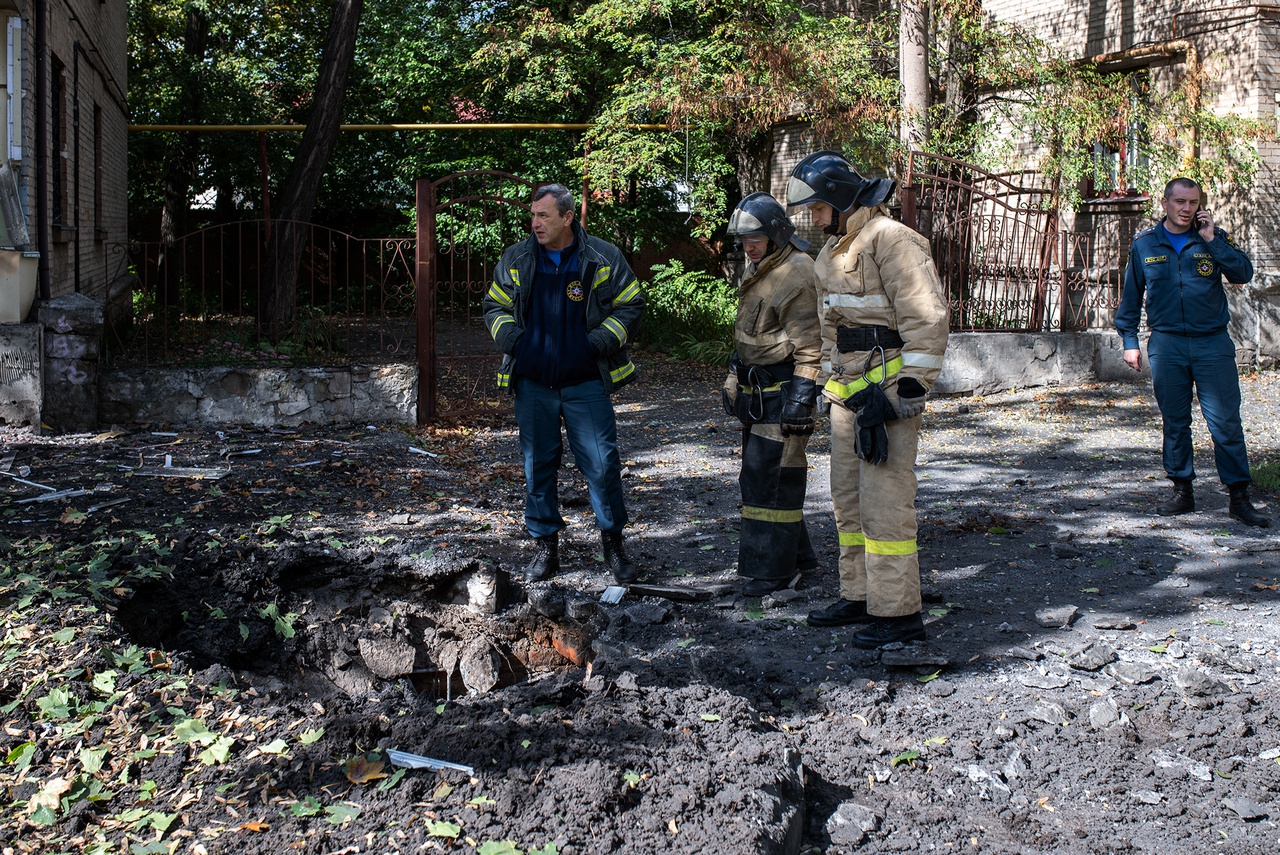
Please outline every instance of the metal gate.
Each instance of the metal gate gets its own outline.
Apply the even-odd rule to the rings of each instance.
[[[903,221],[929,239],[933,256],[949,296],[952,313],[951,327],[955,330],[1039,331],[1045,327],[1050,271],[1058,244],[1057,188],[1032,185],[1034,173],[991,174],[973,165],[942,156],[914,151],[909,156],[902,192]]]
[[[483,322],[482,301],[492,282],[494,268],[504,248],[528,236],[531,191],[538,183],[504,172],[481,170],[454,173],[434,181],[423,179],[416,181],[417,222],[417,295],[416,300],[417,358],[419,373],[417,419],[420,426],[439,416],[501,410],[509,406],[506,394],[497,389],[496,376],[500,356]]]

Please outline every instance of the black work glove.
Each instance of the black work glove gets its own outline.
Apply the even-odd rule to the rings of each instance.
[[[814,431],[815,426],[814,409],[818,392],[815,381],[809,378],[794,376],[790,382],[790,393],[782,411],[780,419],[782,437],[811,435]]]
[[[874,465],[886,462],[888,455],[888,441],[885,423],[899,418],[880,385],[875,383],[869,383],[866,387],[853,395],[846,402],[846,406],[856,412],[857,435],[856,452],[859,458]]]
[[[898,380],[897,386],[898,400],[898,410],[900,417],[906,419],[913,418],[923,413],[928,395],[927,391],[919,381],[911,377],[903,377]]]

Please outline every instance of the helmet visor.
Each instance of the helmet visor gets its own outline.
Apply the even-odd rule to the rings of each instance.
[[[802,180],[794,176],[789,179],[787,191],[787,212],[792,212],[810,207],[814,202],[819,201],[815,190],[808,184]]]
[[[734,210],[727,228],[726,233],[731,236],[742,237],[754,233],[765,234],[765,225],[757,217],[740,207]]]

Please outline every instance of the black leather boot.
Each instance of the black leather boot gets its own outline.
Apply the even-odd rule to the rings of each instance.
[[[1195,510],[1195,504],[1192,483],[1189,479],[1171,478],[1173,487],[1171,497],[1165,502],[1158,506],[1157,513],[1162,516],[1171,516],[1185,514]]]
[[[558,533],[555,533],[535,539],[535,550],[532,558],[525,568],[524,574],[526,582],[537,582],[559,572],[558,551]]]
[[[851,640],[855,646],[865,649],[875,649],[894,642],[907,642],[925,640],[926,634],[921,615],[917,613],[896,617],[879,617],[869,626],[853,635]]]
[[[1228,485],[1229,497],[1229,515],[1247,525],[1265,528],[1269,526],[1270,520],[1259,512],[1252,504],[1249,497],[1249,482]]]
[[[872,617],[868,614],[865,601],[852,601],[841,598],[827,608],[810,612],[806,620],[809,625],[818,627],[841,626],[872,621]]]
[[[639,576],[639,571],[627,556],[623,542],[622,532],[609,532],[601,531],[601,541],[604,561],[619,585],[628,585],[636,581]]]

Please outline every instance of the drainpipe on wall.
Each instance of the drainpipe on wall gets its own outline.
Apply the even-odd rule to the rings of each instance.
[[[36,126],[35,131],[37,247],[39,254],[38,275],[40,300],[45,301],[51,300],[51,282],[50,251],[51,229],[48,194],[49,190],[48,159],[49,155],[48,126],[49,97],[47,80],[48,74],[48,49],[47,0],[34,0],[34,11],[36,19],[35,38],[36,66]]]

